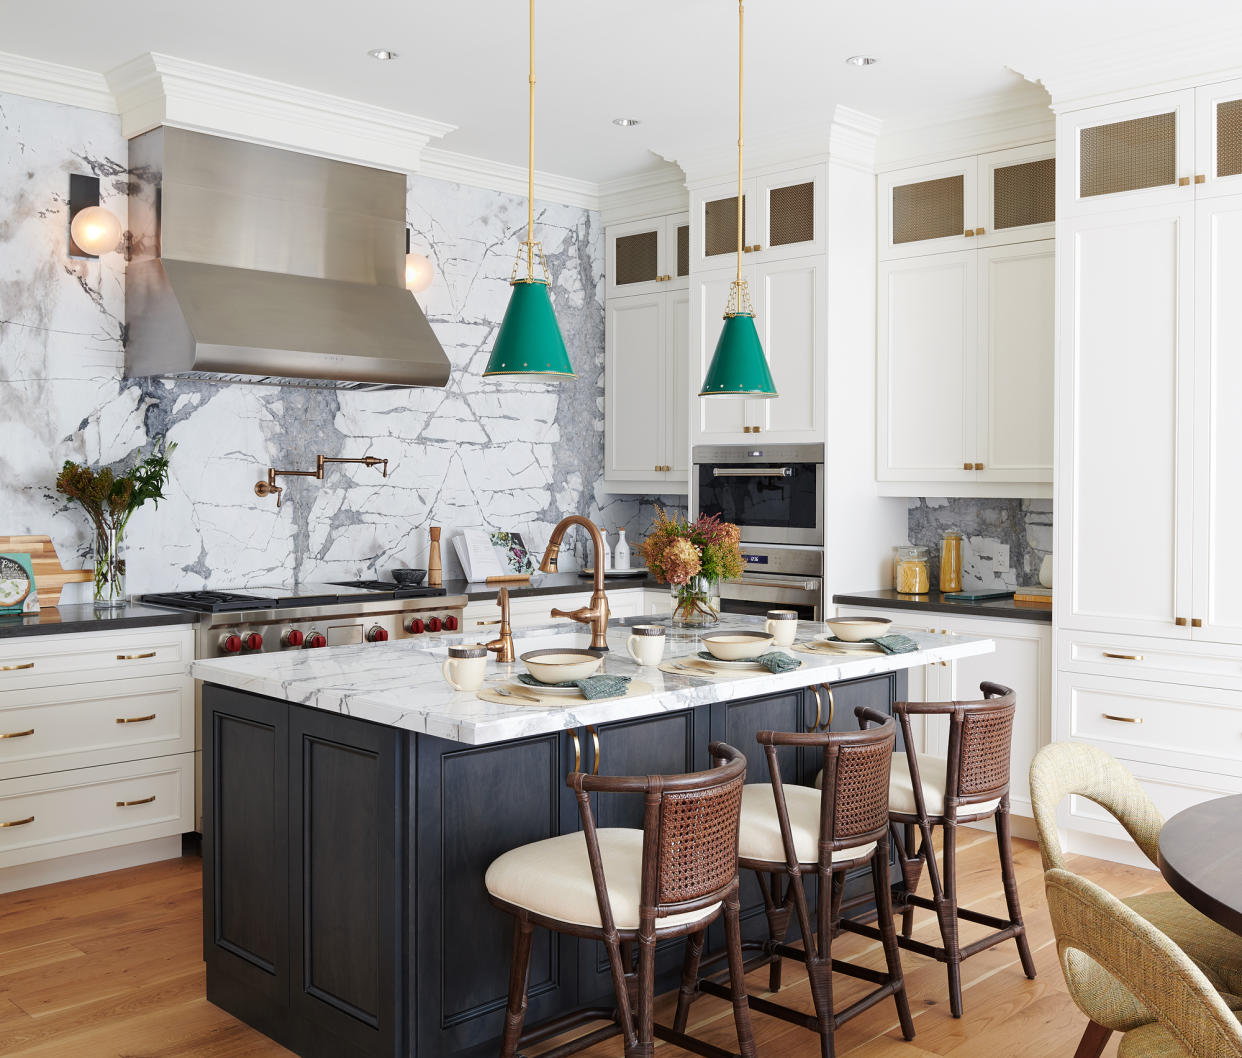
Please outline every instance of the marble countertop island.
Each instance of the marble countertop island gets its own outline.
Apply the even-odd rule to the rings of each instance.
[[[675,675],[634,663],[627,654],[628,625],[651,622],[631,617],[610,622],[608,640],[611,648],[600,671],[632,677],[652,686],[650,693],[594,702],[574,698],[561,707],[515,702],[508,706],[480,700],[474,692],[453,692],[440,674],[446,646],[461,637],[443,637],[433,644],[425,640],[274,653],[194,662],[191,673],[202,681],[471,745],[494,743],[583,726],[658,714],[711,703],[758,696],[992,652],[990,639],[940,634],[911,633],[921,649],[904,655],[864,654],[835,657],[794,653],[804,664],[798,670],[777,674],[725,674],[707,677]],[[548,646],[587,646],[590,637],[579,626],[564,622],[515,634],[517,652]],[[695,655],[702,647],[696,634],[670,629],[664,660]],[[504,685],[505,677],[525,671],[521,663],[503,665],[491,660],[486,686]],[[762,618],[726,616],[712,629],[756,628]],[[829,634],[824,624],[801,622],[798,642]]]

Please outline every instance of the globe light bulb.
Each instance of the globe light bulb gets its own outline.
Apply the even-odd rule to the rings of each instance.
[[[406,254],[405,275],[405,284],[408,290],[415,294],[425,291],[431,284],[434,277],[433,267],[429,259],[423,254],[413,252]]]
[[[108,210],[99,206],[92,206],[83,209],[77,213],[71,224],[71,233],[74,242],[83,252],[97,256],[114,251],[121,240],[121,226],[119,220]]]

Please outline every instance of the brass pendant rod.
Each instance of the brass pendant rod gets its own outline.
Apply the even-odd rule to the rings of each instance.
[[[528,178],[528,216],[527,249],[528,281],[533,282],[534,277],[533,260],[534,249],[533,228],[534,206],[534,122],[535,74],[534,58],[535,40],[535,0],[529,0],[529,99]]]
[[[743,45],[744,0],[739,0],[739,48],[738,109],[738,179],[737,202],[737,283],[741,283],[743,279],[743,226],[744,222],[743,187]]]

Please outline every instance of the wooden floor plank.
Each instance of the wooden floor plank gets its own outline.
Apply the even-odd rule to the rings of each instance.
[[[22,1058],[276,1058],[290,1053],[206,1001],[201,946],[201,860],[187,857],[0,897],[0,1056]],[[853,1058],[1000,1058],[1007,1055],[1072,1055],[1085,1021],[1065,993],[1046,910],[1038,849],[1029,842],[1015,841],[1015,863],[1024,914],[1038,972],[1035,981],[1025,979],[1012,941],[981,954],[963,964],[964,1018],[951,1018],[944,965],[903,951],[903,968],[916,1030],[914,1042],[902,1041],[893,1001],[885,1001],[845,1025],[836,1036],[836,1054]],[[959,845],[959,890],[962,904],[993,914],[1005,913],[994,836],[966,833]],[[766,1058],[817,1058],[820,1052],[815,1034],[756,1013],[753,1019],[760,1054]],[[1122,896],[1166,888],[1156,872],[1071,856],[1068,865]],[[692,1008],[690,1031],[723,1047],[735,1047],[731,1008],[726,1001],[704,996]],[[879,969],[885,963],[878,943],[845,934],[834,944],[834,955]],[[809,1012],[812,1007],[807,979],[797,962],[786,961],[779,1001]],[[838,1006],[864,993],[868,985],[838,975],[834,982]],[[932,944],[940,940],[934,914],[917,912],[915,936]],[[616,1038],[583,1053],[592,1058],[618,1058],[622,1050]],[[767,969],[750,974],[746,985],[753,994],[766,994]],[[658,999],[657,1018],[672,1021],[673,996]],[[677,1058],[687,1052],[659,1044],[660,1055]],[[967,940],[982,931],[968,925],[962,933]],[[1116,1056],[1116,1038],[1104,1054]]]

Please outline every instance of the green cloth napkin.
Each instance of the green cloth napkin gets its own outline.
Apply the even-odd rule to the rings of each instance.
[[[873,643],[887,655],[915,652],[919,649],[917,642],[907,635],[900,633],[891,633],[880,637],[862,640],[865,642]],[[826,637],[823,641],[835,643],[842,643],[847,642],[835,637]]]
[[[620,696],[625,694],[631,679],[627,676],[602,674],[575,681],[566,681],[553,684],[549,684],[539,681],[529,674],[524,673],[517,676],[519,682],[536,689],[548,687],[565,688],[576,687],[587,700],[593,700]]]
[[[801,661],[781,651],[771,651],[752,659],[745,659],[762,665],[771,673],[780,673],[796,669],[802,666]],[[721,660],[716,658],[709,651],[700,651],[698,657],[709,662]]]

